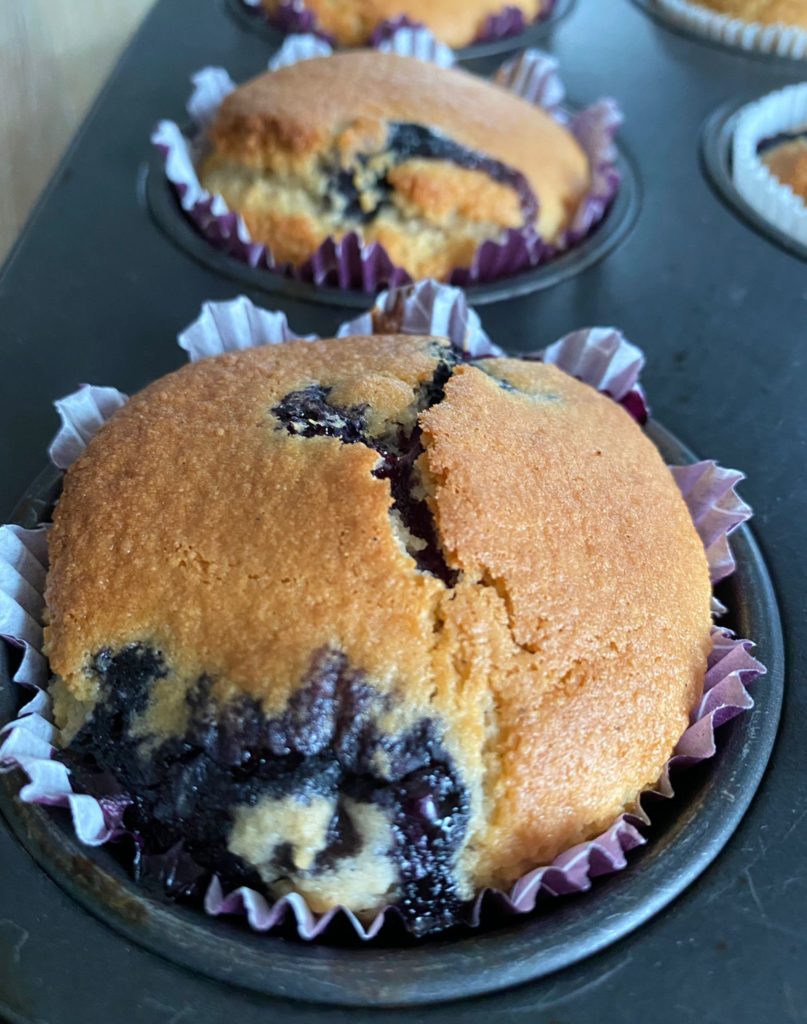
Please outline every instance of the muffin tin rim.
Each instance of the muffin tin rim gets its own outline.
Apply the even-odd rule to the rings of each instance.
[[[92,852],[80,846],[49,809],[21,805],[7,781],[0,784],[0,811],[21,843],[52,879],[85,909],[149,951],[208,976],[272,995],[350,1006],[396,1006],[434,1003],[486,993],[538,978],[583,959],[634,930],[674,899],[710,864],[739,824],[762,778],[776,735],[783,691],[783,644],[778,607],[766,566],[750,530],[744,525],[732,537],[739,568],[752,600],[748,607],[737,601],[740,630],[758,639],[770,671],[755,687],[756,708],[737,725],[724,725],[719,736],[718,760],[707,765],[706,796],[695,804],[684,798],[667,844],[657,837],[632,855],[629,868],[598,882],[590,893],[561,899],[548,917],[540,912],[493,931],[471,931],[457,939],[438,937],[398,951],[377,943],[356,949],[251,934],[223,919],[207,919],[196,910],[151,899],[116,866],[112,873],[94,862]],[[42,491],[52,489],[62,474],[51,466],[35,479],[13,518],[31,528],[46,505]],[[649,435],[679,461],[692,461],[694,455],[662,426],[651,422]],[[730,747],[753,745],[749,756],[734,750],[724,766],[720,756]],[[646,890],[637,900],[621,892],[626,885]],[[717,801],[711,825],[705,820],[710,798]],[[421,978],[424,949],[432,977]],[[347,966],[346,979],[335,984],[334,972]],[[666,862],[678,855],[678,871],[671,874]],[[561,937],[552,941],[553,926],[560,919]],[[738,790],[731,802],[722,795],[726,788]],[[173,933],[180,941],[169,946],[165,937]],[[747,614],[761,623],[745,627]],[[56,863],[51,847],[56,837]],[[285,951],[288,964],[278,964]],[[581,941],[578,921],[584,929]]]
[[[807,59],[762,51],[754,48],[749,49],[701,34],[687,26],[671,21],[658,8],[653,0],[631,0],[632,3],[655,22],[671,32],[690,40],[694,40],[709,47],[741,57],[746,57],[793,70],[803,66],[807,75]]]
[[[757,91],[739,100],[735,97],[709,114],[701,126],[699,144],[700,161],[703,174],[716,195],[730,211],[748,226],[795,258],[807,261],[807,247],[778,228],[761,215],[743,198],[732,179],[732,137],[736,120],[743,108],[761,96]]]
[[[299,281],[264,268],[255,268],[216,248],[198,232],[179,205],[175,191],[165,173],[163,156],[156,149],[141,163],[137,179],[137,188],[147,207],[152,223],[167,240],[212,272],[256,292],[322,305],[364,310],[373,298],[373,293]],[[496,281],[463,288],[469,304],[475,307],[494,304],[548,289],[572,279],[608,257],[628,240],[638,220],[644,193],[636,159],[621,137],[614,142],[617,155],[616,166],[620,174],[620,184],[615,197],[604,217],[586,238],[555,258],[535,267]],[[579,106],[569,102],[568,109],[575,111]],[[184,134],[188,125],[180,125]]]
[[[540,42],[558,26],[573,10],[576,0],[555,0],[555,5],[548,17],[527,26],[524,31],[511,36],[474,44],[454,50],[457,61],[461,64],[471,63],[517,51]],[[255,34],[272,47],[278,47],[288,34],[274,27],[258,14],[252,14],[244,8],[242,0],[221,0],[221,4],[226,14],[244,30]]]

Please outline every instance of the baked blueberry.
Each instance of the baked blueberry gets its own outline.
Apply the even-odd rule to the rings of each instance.
[[[710,635],[710,582],[703,549],[673,479],[655,449],[621,407],[549,365],[509,358],[464,362],[441,339],[384,335],[267,346],[202,360],[157,381],[115,413],[67,473],[49,541],[47,650],[63,759],[77,789],[114,801],[135,841],[137,874],[158,877],[170,893],[199,892],[214,872],[229,887],[245,883],[272,896],[299,891],[317,912],[341,904],[366,917],[395,903],[418,934],[452,925],[482,886],[502,886],[605,827],[660,775],[701,691]]]

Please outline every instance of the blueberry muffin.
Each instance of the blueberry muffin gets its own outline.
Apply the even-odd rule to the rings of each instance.
[[[573,136],[546,113],[503,88],[459,70],[443,68],[400,55],[361,51],[303,61],[260,76],[227,96],[209,131],[210,152],[200,166],[200,182],[242,216],[254,241],[266,244],[279,262],[300,265],[328,238],[357,232],[366,243],[380,242],[395,262],[413,277],[447,278],[455,268],[468,267],[478,247],[487,240],[502,240],[508,230],[534,226],[549,243],[558,240],[591,183],[587,156]]]
[[[737,18],[750,23],[779,24],[796,27],[807,30],[807,0],[696,0],[697,4],[733,18]]]
[[[305,0],[305,7],[314,14],[318,28],[342,46],[360,46],[370,42],[375,29],[384,22],[402,15],[429,28],[436,37],[453,48],[462,47],[474,42],[484,30],[489,18],[500,13],[504,7],[514,8],[522,12],[526,23],[539,17],[546,5],[539,0],[351,0],[334,3],[330,0]],[[270,18],[276,16],[287,0],[261,0]]]
[[[204,878],[216,871],[227,887],[245,883],[272,896],[299,891],[318,912],[340,903],[365,917],[394,902],[417,934],[446,927],[482,886],[506,887],[529,869],[601,831],[661,774],[701,692],[710,640],[710,581],[704,551],[676,485],[652,443],[619,405],[549,365],[506,357],[462,362],[441,338],[384,335],[269,346],[202,360],[155,382],[112,416],[66,475],[49,540],[47,645],[61,750],[77,790],[129,799],[125,823],[151,852],[182,850]]]
[[[790,132],[780,134],[764,142],[759,148],[760,158],[770,171],[781,183],[790,187],[795,195],[799,196],[807,202],[807,124]]]

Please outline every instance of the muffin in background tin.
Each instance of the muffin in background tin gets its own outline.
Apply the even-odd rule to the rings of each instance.
[[[182,845],[194,860],[230,885],[245,884],[272,895],[300,891],[315,911],[341,904],[365,919],[392,902],[418,934],[447,927],[481,886],[505,884],[607,826],[662,774],[702,690],[711,637],[710,582],[704,549],[677,486],[653,445],[621,406],[552,366],[512,358],[462,359],[439,338],[385,336],[269,346],[202,360],[156,382],[114,414],[67,473],[50,538],[47,651],[57,681],[52,690],[74,788],[128,796],[127,827],[159,851]]]
[[[390,25],[402,21],[425,26],[446,45],[456,48],[517,34],[528,24],[549,15],[554,5],[553,0],[348,0],[336,4],[323,0],[306,0],[302,3],[291,3],[287,0],[246,0],[247,7],[261,9],[273,24],[291,31],[316,31],[340,46],[358,46],[370,44],[377,35]]]
[[[509,231],[535,231],[551,246],[559,244],[593,178],[586,154],[572,134],[547,113],[501,87],[464,72],[390,53],[363,51],[305,60],[264,74],[227,95],[207,133],[212,149],[200,167],[200,183],[244,219],[252,241],[266,245],[279,263],[305,264],[327,240],[355,232],[365,245],[381,244],[391,260],[412,278],[448,279],[454,271],[470,267],[481,245],[505,240]]]
[[[421,273],[443,274],[454,285],[504,284],[582,246],[603,224],[619,191],[621,178],[615,136],[623,117],[616,103],[607,97],[571,114],[563,106],[565,91],[554,58],[532,49],[502,64],[492,84],[453,70],[454,54],[423,28],[399,27],[372,52],[333,55],[330,45],[312,34],[290,36],[269,63],[270,74],[239,88],[223,68],[204,68],[193,76],[194,90],[187,104],[192,123],[184,129],[170,120],[159,121],[151,137],[180,210],[210,247],[259,271],[319,287],[355,292],[357,297],[411,281]],[[397,97],[390,96],[384,68],[398,81],[410,70],[411,81],[403,81]],[[249,230],[247,214],[259,235],[277,238],[286,260]],[[354,64],[362,69],[365,92],[345,78]],[[412,273],[390,256],[387,243],[410,265]],[[266,107],[266,96],[283,100],[284,108]],[[541,140],[559,143],[549,153]],[[220,136],[221,154],[210,137]]]
[[[760,158],[773,176],[782,184],[786,186],[796,195],[807,201],[807,124],[796,128],[791,132],[786,132],[764,142],[759,149]]]

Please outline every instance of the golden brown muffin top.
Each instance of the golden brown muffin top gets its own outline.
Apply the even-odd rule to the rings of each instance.
[[[425,25],[441,40],[451,47],[465,46],[475,40],[490,15],[499,13],[505,6],[517,7],[523,11],[528,22],[540,14],[541,5],[535,0],[520,0],[516,2],[501,0],[350,0],[335,4],[327,0],[306,0],[306,7],[315,14],[318,25],[326,32],[334,36],[341,45],[360,45],[369,42],[372,32],[381,22],[403,15],[414,21]],[[280,5],[280,0],[262,0],[269,13],[274,13]]]
[[[585,153],[572,135],[545,112],[503,88],[458,69],[447,69],[408,57],[371,51],[359,51],[302,61],[262,75],[239,87],[225,99],[209,133],[217,154],[251,167],[282,173],[297,170],[335,148],[347,163],[355,153],[382,149],[389,123],[415,123],[440,131],[464,147],[487,155],[524,175],[552,224],[565,221],[589,185],[590,171]]]
[[[323,648],[337,650],[379,690],[394,697],[390,715],[402,722],[426,714],[440,722],[470,794],[472,813],[463,871],[476,884],[507,881],[605,825],[660,775],[702,686],[710,632],[710,583],[704,552],[677,487],[655,448],[620,406],[549,365],[504,358],[456,366],[448,379],[446,343],[427,338],[384,336],[270,346],[203,360],[161,379],[133,398],[102,428],[67,474],[50,539],[48,655],[72,696],[92,704],[99,694],[90,663],[98,651],[141,642],[160,650],[169,670],[144,729],[171,731],[170,695],[206,674],[222,699],[245,692],[258,698],[269,713],[283,708]],[[392,508],[391,484],[379,471],[381,438],[409,436],[419,419],[422,449],[409,488],[429,505],[447,574],[418,568],[420,525]],[[338,431],[361,421],[360,437],[302,436],[310,419],[298,417],[291,430],[277,411],[311,388],[323,388]]]

